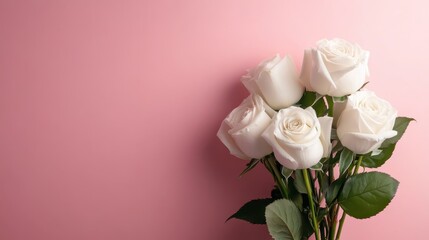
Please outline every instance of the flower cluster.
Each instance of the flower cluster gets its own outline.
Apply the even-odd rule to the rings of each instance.
[[[339,39],[328,40],[324,39],[317,43],[315,48],[305,50],[301,73],[297,74],[296,68],[289,55],[283,58],[278,55],[262,62],[255,68],[248,71],[240,80],[251,94],[224,119],[217,135],[233,156],[250,161],[244,172],[248,171],[261,161],[273,175],[277,185],[275,189],[279,191],[284,201],[293,201],[292,192],[298,192],[310,199],[306,207],[303,203],[283,203],[287,208],[296,207],[303,212],[307,211],[312,213],[310,218],[316,238],[324,237],[334,239],[338,210],[339,206],[349,215],[359,218],[369,217],[384,209],[396,192],[397,181],[383,175],[375,175],[376,180],[385,179],[392,189],[387,202],[375,207],[370,206],[367,214],[355,214],[355,209],[363,206],[365,212],[365,204],[359,205],[343,195],[344,188],[348,187],[346,180],[364,178],[363,183],[374,174],[358,173],[360,166],[375,167],[381,166],[391,155],[395,145],[412,119],[397,116],[397,112],[389,102],[376,96],[373,92],[364,89],[369,75],[368,65],[369,53],[358,45]],[[271,234],[275,239],[282,239],[276,233],[270,226],[273,204],[281,204],[273,197],[266,209],[266,221]],[[299,236],[303,238],[309,235],[301,230],[286,236]],[[304,182],[305,191],[295,186],[302,178]],[[355,180],[348,191],[353,191],[361,183]],[[335,179],[334,169],[339,165],[339,178]],[[322,209],[326,209],[325,215],[318,215]],[[342,223],[337,235],[338,240],[341,232]],[[239,211],[233,217],[240,218]],[[322,201],[326,207],[322,208]]]

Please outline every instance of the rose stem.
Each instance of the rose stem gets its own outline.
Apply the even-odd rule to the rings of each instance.
[[[337,225],[337,217],[338,205],[334,205],[332,212],[331,228],[329,232],[330,232],[330,240],[334,240],[335,238],[335,233]]]
[[[346,214],[343,210],[342,216],[340,220],[340,221],[336,238],[336,240],[339,240],[342,230],[343,225],[346,217]],[[362,162],[363,156],[361,156],[363,155],[359,156],[358,162],[353,172],[352,176],[358,173],[359,168]]]
[[[276,159],[270,158],[269,157],[268,161],[271,166],[271,167],[273,170],[275,179],[276,179],[278,186],[283,194],[283,197],[287,199],[289,199],[289,195],[287,189],[287,187],[280,172],[279,173],[275,160]]]
[[[272,175],[276,183],[276,184],[280,191],[283,198],[289,198],[286,186],[282,180],[280,175],[277,169],[276,163],[269,160],[272,158],[267,158],[269,159],[263,159],[262,161],[267,169]]]
[[[302,171],[305,183],[307,190],[310,206],[311,213],[312,217],[313,224],[315,232],[316,240],[320,240],[319,230],[318,223],[316,217],[313,199],[311,186],[310,183],[308,174],[307,169],[302,169]]]

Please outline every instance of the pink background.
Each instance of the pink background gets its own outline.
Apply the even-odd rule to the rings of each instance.
[[[60,240],[159,239],[269,239],[266,228],[235,220],[224,224],[225,219],[247,200],[267,196],[273,183],[264,169],[260,168],[242,178],[237,178],[246,162],[231,157],[215,135],[221,121],[247,94],[239,79],[246,69],[277,53],[291,55],[300,67],[304,48],[312,46],[321,38],[343,37],[371,51],[370,64],[371,75],[369,87],[397,107],[401,115],[413,116],[419,121],[412,124],[391,160],[382,169],[401,181],[397,196],[386,210],[376,217],[363,221],[347,218],[343,239],[427,239],[429,209],[427,143],[428,126],[427,79],[429,44],[427,1],[355,0],[288,1],[284,0],[258,1],[205,0],[109,1],[82,0],[72,1],[47,0],[33,1],[0,0],[0,240]]]

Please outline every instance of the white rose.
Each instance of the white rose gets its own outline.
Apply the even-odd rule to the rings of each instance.
[[[341,39],[328,40],[324,39],[317,42],[317,48],[305,50],[300,80],[306,86],[307,90],[316,92],[322,95],[326,95],[338,97],[348,95],[353,93],[360,89],[366,81],[366,77],[369,75],[368,66],[369,52],[362,49],[356,44],[353,44]]]
[[[338,125],[337,134],[342,144],[349,149],[358,154],[366,154],[380,147],[384,140],[396,136],[397,132],[392,130],[397,116],[397,111],[392,107],[390,103],[376,96],[373,92],[367,91],[361,91],[349,96],[345,107],[338,121]]]
[[[283,108],[289,107],[299,101],[303,94],[304,88],[300,82],[293,62],[288,56],[282,59],[278,54],[274,58],[261,62],[255,69],[249,70],[247,74],[242,77],[242,81],[245,86],[251,93],[255,93],[263,97],[263,98],[272,108],[277,110]]]
[[[284,166],[289,169],[304,169],[312,166],[319,162],[322,157],[326,157],[330,154],[331,146],[330,138],[332,122],[332,117],[317,118],[314,109],[310,107],[305,110],[301,108],[292,106],[288,108],[280,110],[274,118],[271,124],[262,135],[272,147],[276,159]]]
[[[219,138],[229,150],[232,155],[242,159],[248,159],[255,158],[259,159],[271,153],[272,149],[268,143],[261,137],[261,135],[271,121],[271,117],[274,115],[275,111],[266,104],[260,96],[253,94],[247,98],[236,108],[228,115],[222,123],[217,135]]]

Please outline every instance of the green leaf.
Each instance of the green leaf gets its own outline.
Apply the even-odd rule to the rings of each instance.
[[[302,96],[300,100],[298,101],[297,105],[304,109],[312,105],[315,101],[317,97],[315,96],[317,95],[316,92],[313,92],[305,91]]]
[[[362,162],[362,166],[372,168],[376,168],[382,166],[392,155],[395,148],[396,144],[390,144],[389,146],[383,149],[379,149],[382,150],[380,154],[373,156],[371,156],[371,153],[367,155],[364,156]]]
[[[310,168],[310,169],[318,171],[321,171],[323,167],[323,163],[319,161],[319,162],[314,165],[311,167]]]
[[[303,232],[302,220],[302,216],[299,210],[292,201],[285,199],[280,199],[282,200],[277,200],[266,207],[265,213],[267,226],[270,234],[276,240],[301,240]]]
[[[271,192],[271,195],[272,199],[276,200],[279,199],[283,198],[280,191],[276,185]]]
[[[288,186],[288,191],[289,199],[293,201],[294,203],[298,208],[301,212],[303,209],[303,199],[302,194],[297,191],[294,185],[294,179],[292,178],[287,182]]]
[[[403,135],[408,126],[411,121],[414,121],[414,119],[405,117],[397,117],[395,123],[394,128],[398,133],[395,137],[388,139],[384,141],[380,148],[381,152],[377,155],[371,156],[371,153],[364,156],[362,163],[363,166],[371,168],[376,168],[382,166],[392,155],[397,143]]]
[[[342,96],[340,97],[333,97],[333,101],[336,102],[343,102],[347,100],[347,96]]]
[[[281,173],[284,177],[286,181],[287,181],[290,176],[291,176],[293,172],[294,171],[285,167],[282,167]]]
[[[319,171],[315,173],[318,179],[319,185],[319,186],[324,196],[329,186],[329,178],[326,172],[320,171]]]
[[[325,103],[323,97],[315,92],[312,92],[306,91],[296,105],[297,105],[304,109],[311,106],[316,112],[317,116],[322,116],[326,115],[327,111],[327,108]]]
[[[326,100],[328,105],[328,116],[333,117],[334,113],[334,101],[332,96],[326,96]]]
[[[255,199],[257,200],[252,200],[243,205],[240,209],[226,220],[227,221],[233,218],[240,219],[255,224],[265,224],[265,211],[266,207],[274,201],[274,199]]]
[[[330,166],[334,167],[339,161],[341,154],[341,153],[344,149],[344,148],[339,141],[338,141],[334,148],[337,148],[335,152],[333,148],[331,155],[332,154],[333,157],[329,158],[328,162],[329,166]],[[338,149],[337,146],[338,146],[339,146]]]
[[[303,228],[303,240],[308,240],[310,237],[314,232],[314,230],[311,223],[313,221],[309,220],[312,218],[310,217],[308,217],[307,214],[301,213],[302,217],[303,221],[302,220]]]
[[[344,149],[341,153],[339,161],[340,171],[340,175],[343,175],[348,169],[353,161],[355,157],[355,154],[350,150],[346,148],[344,148]]]
[[[246,164],[246,167],[240,175],[240,177],[242,176],[254,168],[260,161],[260,159],[252,159],[249,161],[250,162]]]
[[[406,117],[397,117],[394,125],[393,130],[395,130],[399,133],[396,136],[385,140],[382,145],[381,148],[385,148],[389,146],[391,144],[396,144],[400,139],[402,137],[408,126],[411,121],[415,121],[415,119]]]
[[[317,117],[319,117],[323,116],[327,114],[328,109],[323,98],[319,98],[312,106],[312,107],[316,112]]]
[[[335,145],[332,150],[332,153],[337,152],[339,152],[343,150],[344,148],[344,147],[341,143],[340,141],[337,141]],[[333,137],[337,136],[336,130],[335,132],[335,136]],[[331,137],[333,132],[332,130]]]
[[[343,210],[350,216],[360,219],[372,217],[382,211],[391,201],[395,195],[399,184],[399,182],[387,174],[379,172],[371,172],[367,173],[363,173],[352,176],[345,182],[342,190],[338,197],[338,201]]]
[[[295,178],[294,185],[297,191],[304,194],[307,194],[307,191],[305,183],[304,178],[301,171],[295,171]]]
[[[317,213],[317,219],[318,223],[320,223],[329,211],[328,210],[330,209],[326,208],[319,208],[318,212]]]
[[[326,194],[326,203],[327,203],[329,207],[334,201],[337,197],[346,179],[347,178],[341,177],[343,178],[339,178],[333,182],[331,184],[328,188]]]

